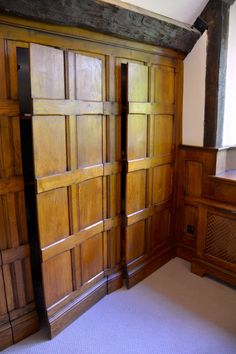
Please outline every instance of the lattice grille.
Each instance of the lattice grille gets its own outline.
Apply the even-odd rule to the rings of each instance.
[[[214,256],[224,261],[236,264],[236,220],[232,220],[232,219],[209,213],[208,216],[207,232],[206,239],[205,253],[209,255]]]

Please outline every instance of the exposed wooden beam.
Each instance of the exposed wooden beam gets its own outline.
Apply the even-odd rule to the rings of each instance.
[[[140,41],[146,43],[177,50],[186,54],[189,53],[201,35],[199,31],[187,25],[169,19],[163,16],[152,16],[138,12],[109,3],[97,0],[71,0],[67,1],[63,0],[16,0],[0,0],[0,11],[12,15],[50,23],[84,28],[107,34],[111,34],[124,39]]]
[[[221,147],[223,138],[223,126],[224,118],[225,96],[226,75],[227,61],[228,38],[229,26],[229,13],[230,7],[234,2],[234,0],[210,0],[194,25],[201,31],[204,26],[208,28],[207,64],[206,71],[206,86],[205,109],[204,143],[204,147]]]
[[[222,0],[222,1],[231,6],[232,5],[234,4],[235,0]]]

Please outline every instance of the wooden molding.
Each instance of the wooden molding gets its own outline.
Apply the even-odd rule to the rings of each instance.
[[[7,14],[55,24],[84,28],[107,34],[114,35],[121,38],[156,45],[162,47],[170,48],[185,53],[189,53],[199,38],[201,34],[198,30],[191,27],[180,22],[174,21],[163,16],[155,15],[151,16],[145,12],[141,13],[137,10],[135,11],[113,4],[97,0],[79,0],[68,3],[62,0],[54,1],[39,1],[21,0],[16,2],[12,0],[1,0],[0,5],[0,10]]]

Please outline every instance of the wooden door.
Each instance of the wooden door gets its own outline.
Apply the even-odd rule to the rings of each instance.
[[[126,164],[125,213],[126,217],[125,240],[125,260],[128,286],[130,287],[171,258],[173,245],[171,241],[171,222],[173,194],[173,169],[175,150],[175,67],[160,65],[149,65],[134,63],[128,63],[125,68],[127,77],[127,110],[126,124]]]
[[[109,119],[119,112],[116,103],[106,101],[107,94],[105,56],[98,54],[71,52],[35,44],[30,44],[31,88],[33,103],[33,116],[32,120],[34,164],[37,192],[37,209],[39,238],[42,262],[42,273],[45,305],[50,325],[51,335],[53,336],[75,317],[101,298],[107,293],[111,251],[112,238],[119,240],[119,181],[120,165],[109,152],[110,140]],[[114,189],[114,184],[118,185],[118,190]]]
[[[0,349],[20,340],[34,332],[38,329],[38,320],[35,308],[34,297],[32,283],[30,261],[30,251],[27,232],[25,202],[24,195],[24,180],[22,175],[21,150],[18,95],[17,86],[17,71],[16,50],[17,46],[23,46],[19,42],[5,41],[0,39],[0,152]]]

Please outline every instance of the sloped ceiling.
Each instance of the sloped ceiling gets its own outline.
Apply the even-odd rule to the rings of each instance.
[[[120,1],[131,4],[162,15],[188,24],[193,24],[204,8],[208,2],[208,0],[124,0]]]

